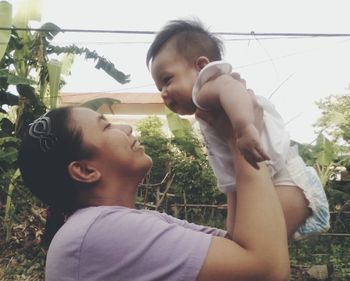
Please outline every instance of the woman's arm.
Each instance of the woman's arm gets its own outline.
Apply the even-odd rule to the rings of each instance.
[[[238,174],[237,181],[237,192],[236,219],[232,236],[233,241],[226,239],[215,237],[213,239],[206,259],[197,280],[272,280],[276,281],[281,280],[287,280],[289,272],[289,262],[286,229],[285,223],[277,196],[269,177],[268,171],[264,164],[260,164],[260,170],[253,169],[242,157],[239,153],[235,152],[234,155]]]
[[[231,150],[237,177],[236,208],[234,225],[232,231],[232,241],[214,236],[206,258],[197,280],[201,281],[204,280],[271,280],[275,281],[282,280],[288,280],[289,270],[289,260],[286,227],[281,207],[267,169],[266,164],[259,164],[259,170],[254,169],[242,156],[235,146],[233,138],[228,141]],[[255,115],[258,116],[254,120],[256,126],[260,128],[262,124],[258,122],[261,118],[257,118],[262,114],[261,109],[254,103]],[[215,123],[215,120],[210,120],[210,123]],[[224,126],[221,122],[221,128]]]

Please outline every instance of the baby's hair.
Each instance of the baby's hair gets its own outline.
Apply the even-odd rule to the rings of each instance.
[[[83,159],[89,156],[90,152],[82,146],[82,131],[73,125],[70,119],[72,107],[63,107],[52,110],[32,123],[28,129],[28,133],[23,137],[19,151],[18,158],[18,163],[24,184],[33,194],[50,207],[50,213],[54,214],[55,222],[50,222],[47,218],[47,229],[51,225],[56,225],[54,230],[47,230],[53,233],[45,235],[51,237],[46,240],[50,241],[53,235],[58,229],[63,222],[63,217],[72,213],[76,207],[76,187],[77,183],[71,178],[68,172],[68,164],[73,161]],[[49,143],[49,146],[43,146],[43,140],[45,141],[48,136],[52,137],[55,141]],[[56,221],[61,221],[59,225]]]
[[[192,62],[201,56],[206,56],[211,61],[221,60],[224,52],[223,42],[206,29],[198,19],[194,20],[174,20],[169,22],[156,36],[147,53],[146,60],[147,67],[149,65],[150,61],[154,59],[165,44],[169,42],[169,40],[174,39],[175,48],[188,62]]]

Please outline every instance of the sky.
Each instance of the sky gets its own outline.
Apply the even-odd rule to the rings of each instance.
[[[129,0],[125,1],[113,0],[42,0],[42,18],[41,23],[52,22],[62,28],[146,31],[158,31],[170,20],[183,18],[198,17],[212,32],[277,33],[350,33],[350,18],[347,0],[263,0],[218,0],[214,1],[180,0],[175,1],[157,0]],[[229,61],[247,82],[247,87],[253,89],[256,94],[268,97],[285,120],[292,139],[304,143],[312,143],[316,136],[313,125],[321,114],[315,103],[328,96],[349,94],[348,88],[350,84],[350,37],[322,38],[263,38],[252,35],[247,37],[239,36],[222,36],[225,46],[225,60]],[[66,33],[56,36],[54,43],[58,45],[67,45],[74,44],[94,50],[114,63],[117,68],[125,73],[130,74],[131,82],[123,86],[102,72],[94,69],[94,64],[81,58],[76,59],[70,76],[65,79],[67,83],[61,91],[66,92],[153,92],[157,91],[145,62],[146,53],[155,35],[76,33]],[[32,22],[32,27],[41,26]],[[18,1],[13,0],[14,7]]]

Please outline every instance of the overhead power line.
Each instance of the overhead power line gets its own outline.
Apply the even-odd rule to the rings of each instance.
[[[214,34],[230,36],[274,36],[289,36],[310,37],[350,37],[350,33],[292,33],[276,32],[278,33],[270,32],[256,32],[253,31],[249,32],[213,32]],[[117,30],[95,29],[81,29],[67,28],[63,28],[58,30],[61,32],[84,33],[98,33],[131,34],[139,34],[152,35],[157,33],[156,31],[138,30]],[[6,30],[25,31],[58,32],[54,29],[36,28],[28,28],[6,27],[0,27],[0,30]]]

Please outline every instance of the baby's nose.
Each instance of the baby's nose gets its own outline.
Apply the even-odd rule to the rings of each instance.
[[[161,92],[161,96],[164,101],[167,97],[167,93],[166,88],[163,88]]]

